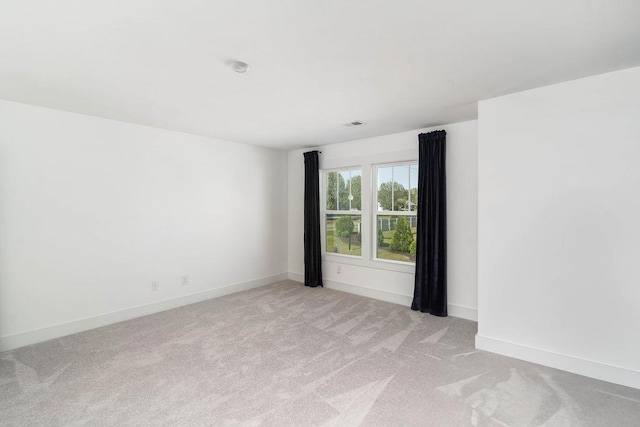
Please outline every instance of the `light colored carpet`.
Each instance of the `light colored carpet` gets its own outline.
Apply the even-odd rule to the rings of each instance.
[[[575,375],[473,349],[477,323],[454,318],[439,318],[411,311],[405,307],[326,289],[309,289],[296,282],[286,281],[0,354],[0,425],[156,425],[179,426],[220,425],[306,425],[524,426],[535,425],[560,426],[640,426],[640,391]]]

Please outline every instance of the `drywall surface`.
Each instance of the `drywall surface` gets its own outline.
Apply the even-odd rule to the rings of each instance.
[[[640,387],[640,272],[638,265],[640,246],[640,67],[531,90],[481,102],[479,120],[479,329],[477,343],[479,347],[623,384]]]
[[[232,285],[252,283],[287,272],[286,153],[262,148],[4,101],[0,102],[0,339],[50,327],[196,294],[213,295],[211,291]],[[158,282],[159,290],[151,291],[151,283]],[[182,276],[188,276],[188,285],[182,285]]]
[[[349,167],[363,165],[363,179],[370,175],[370,165],[397,161],[416,160],[418,156],[418,134],[439,129],[447,130],[448,263],[449,314],[475,320],[477,304],[477,121],[470,121],[429,128],[329,145],[321,147],[320,168]],[[371,261],[365,254],[361,263],[350,257],[341,257],[331,254],[324,254],[323,275],[326,286],[406,305],[411,303],[414,285],[414,266],[400,266],[388,263]],[[303,234],[304,164],[303,153],[308,150],[289,151],[288,167],[289,229],[289,272],[292,279],[304,281]],[[363,183],[363,225],[371,211],[364,212],[371,203],[370,194],[365,194]],[[370,237],[363,234],[363,246],[372,244]]]

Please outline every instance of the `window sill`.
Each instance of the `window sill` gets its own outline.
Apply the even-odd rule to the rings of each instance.
[[[352,265],[367,268],[399,272],[413,275],[415,272],[415,265],[396,261],[368,260],[358,257],[347,255],[334,254],[330,253],[326,253],[321,257],[324,262]]]

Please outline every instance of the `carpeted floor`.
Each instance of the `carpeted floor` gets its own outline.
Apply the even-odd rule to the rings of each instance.
[[[439,318],[411,311],[406,307],[321,288],[309,289],[296,282],[286,281],[0,354],[0,425],[88,425],[93,426],[140,425],[195,426],[203,425],[346,426],[365,425],[388,426],[530,426],[640,426],[640,391],[473,349],[477,323],[455,318]]]

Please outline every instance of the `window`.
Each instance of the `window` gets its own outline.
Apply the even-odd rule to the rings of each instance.
[[[386,154],[364,157],[361,164],[357,166],[346,166],[338,160],[323,171],[321,196],[323,223],[323,246],[325,259],[332,262],[372,267],[395,271],[412,272],[415,259],[415,238],[417,229],[418,179],[418,160],[399,161],[391,163],[383,163],[390,157]],[[408,150],[404,152],[396,152],[391,160],[414,159],[417,153]]]
[[[375,199],[377,208],[374,222],[377,235],[375,241],[375,259],[390,260],[405,262],[415,262],[415,241],[417,222],[416,214],[417,208],[417,190],[418,168],[417,162],[409,162],[390,165],[379,165],[374,167],[374,175],[376,179],[376,195]]]
[[[362,237],[361,204],[362,174],[360,169],[343,169],[325,172],[325,218],[326,252],[360,257],[362,253],[361,244]]]

